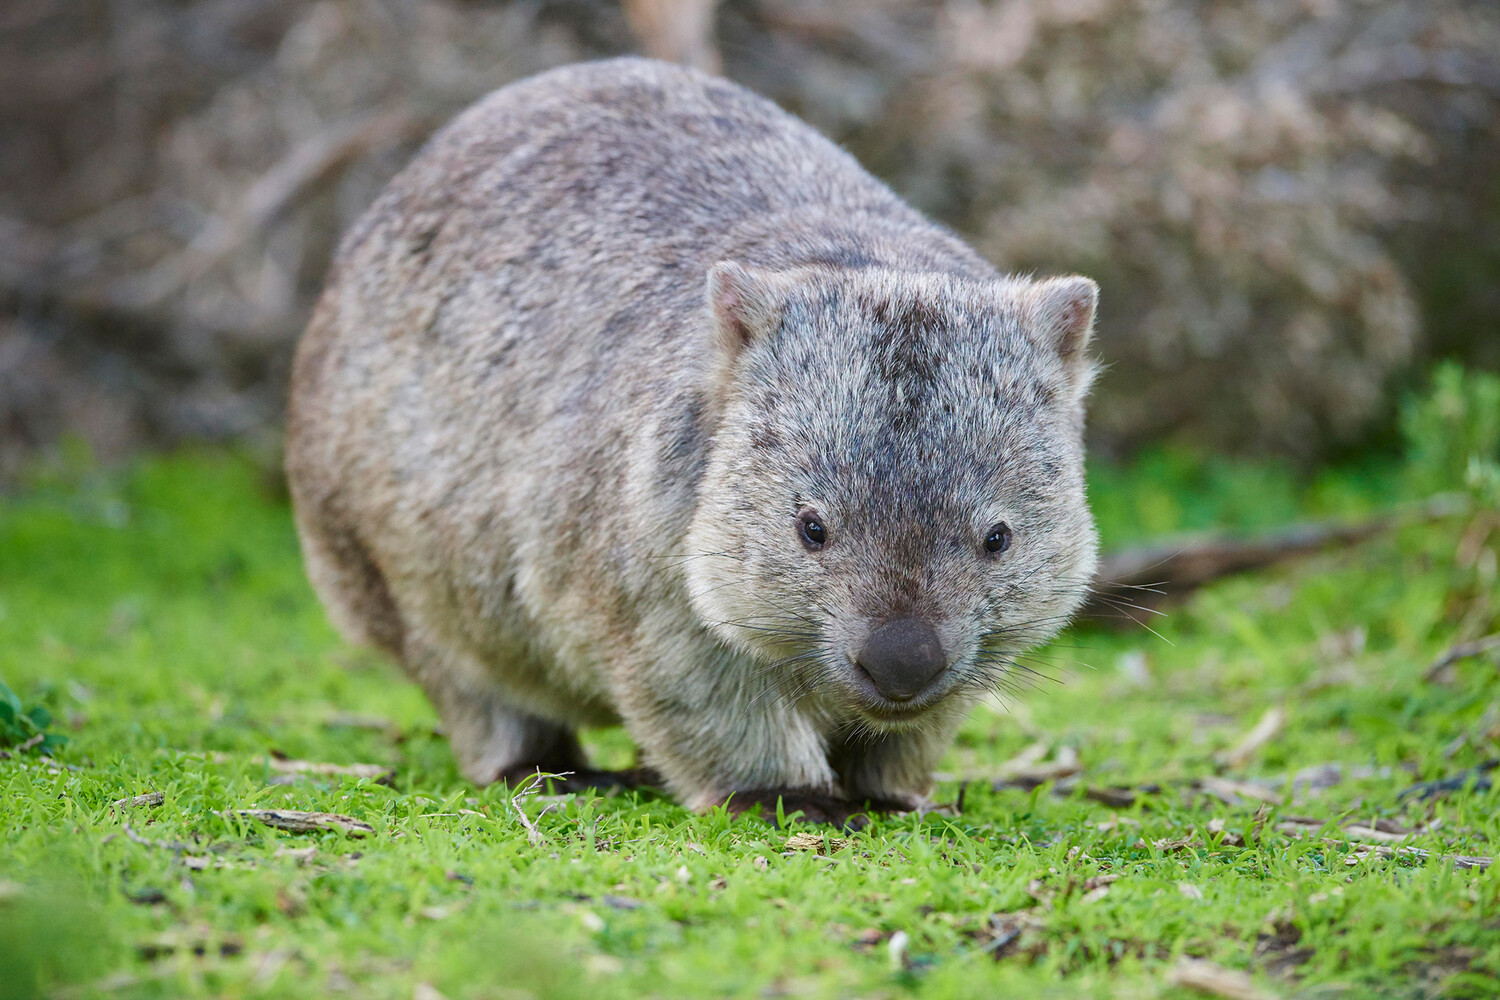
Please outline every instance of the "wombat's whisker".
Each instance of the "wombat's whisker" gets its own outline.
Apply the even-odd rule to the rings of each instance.
[[[1094,595],[1100,596],[1111,591],[1122,590],[1135,590],[1164,596],[1168,593],[1164,588],[1171,582],[1164,580],[1153,583],[1145,584],[1134,584],[1118,582],[1109,582],[1099,585],[1090,585],[1089,592]]]
[[[767,685],[760,691],[738,712],[733,721],[737,723],[741,721],[751,712],[773,698],[788,705],[794,705],[815,688],[816,678],[800,680],[789,692],[782,685],[774,684]],[[815,661],[821,657],[815,654],[803,654],[765,665],[760,674],[777,672],[776,668],[792,663],[806,662],[804,656],[810,661]]]
[[[1017,655],[1014,659],[1016,663],[1025,665],[1031,662],[1041,663],[1050,669],[1059,670],[1066,670],[1078,668],[1095,669],[1092,665],[1073,657],[1030,652]]]
[[[1142,606],[1113,595],[1105,594],[1095,594],[1096,600],[1121,610],[1128,609],[1159,616],[1166,617],[1166,612],[1152,607]]]
[[[1130,612],[1139,611],[1165,616],[1165,612],[1149,608],[1141,608],[1127,603],[1123,604],[1117,601],[1101,598],[1105,604],[1114,609],[1114,614],[1101,611],[1086,612],[1079,614],[1081,618],[1101,621],[1113,619],[1124,619],[1149,632],[1156,638],[1168,645],[1175,645],[1172,641],[1161,634],[1146,621]]]
[[[1041,669],[1014,659],[1006,659],[987,662],[979,665],[981,667],[980,674],[996,677],[1018,678],[1023,677],[1033,680],[1045,680],[1061,684],[1061,679]]]
[[[769,638],[784,638],[801,639],[811,641],[818,639],[822,633],[811,630],[799,630],[776,626],[759,626],[743,620],[739,621],[721,621],[708,623],[715,627],[732,628],[755,632]]]

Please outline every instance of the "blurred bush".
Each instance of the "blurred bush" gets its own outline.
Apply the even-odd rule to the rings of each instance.
[[[714,66],[812,120],[925,210],[970,238],[1004,269],[1089,272],[1104,285],[1099,351],[1110,363],[1093,414],[1095,445],[1121,450],[1163,436],[1309,457],[1358,439],[1394,416],[1394,389],[1437,354],[1500,365],[1500,7],[1461,0],[1030,0],[732,0],[708,18],[709,0],[629,0],[628,9],[592,0],[321,0],[71,0],[11,0],[0,14],[0,480],[33,448],[75,430],[106,456],[144,440],[259,434],[276,425],[289,353],[338,236],[433,127],[484,91],[558,63],[642,49]]]

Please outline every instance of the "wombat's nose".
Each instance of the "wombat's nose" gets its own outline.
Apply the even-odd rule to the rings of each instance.
[[[893,701],[904,702],[918,695],[945,666],[945,657],[938,635],[930,625],[917,619],[903,618],[885,623],[870,633],[858,654],[857,663],[867,674],[880,694]]]

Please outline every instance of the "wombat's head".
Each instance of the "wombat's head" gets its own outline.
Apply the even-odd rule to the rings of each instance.
[[[718,363],[713,389],[717,429],[688,542],[687,575],[694,609],[721,638],[766,662],[795,697],[810,696],[881,728],[902,727],[940,703],[959,703],[1008,680],[1013,655],[1054,635],[1081,603],[1096,565],[1096,534],[1085,500],[1082,442],[1083,402],[1093,371],[1085,355],[1098,289],[1088,278],[979,281],[869,269],[772,272],[725,262],[709,275],[709,310],[714,322]]]

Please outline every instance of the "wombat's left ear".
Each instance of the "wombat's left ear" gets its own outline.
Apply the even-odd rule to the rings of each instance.
[[[1038,334],[1052,345],[1064,362],[1073,383],[1080,393],[1087,388],[1093,377],[1094,367],[1086,355],[1086,348],[1091,337],[1099,292],[1098,285],[1090,279],[1075,275],[1036,281],[1031,289],[1032,321]]]

